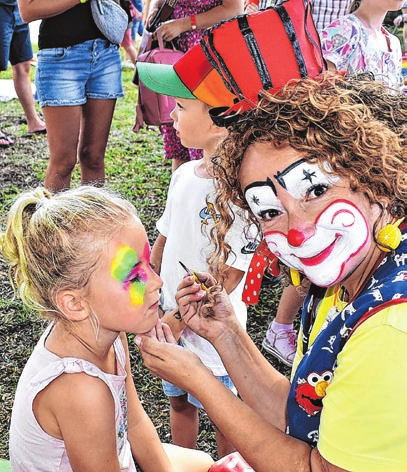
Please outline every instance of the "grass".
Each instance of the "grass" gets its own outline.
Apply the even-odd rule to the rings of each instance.
[[[136,134],[132,131],[135,118],[135,106],[137,99],[137,88],[131,83],[132,71],[124,71],[123,82],[126,94],[125,98],[118,100],[115,112],[106,155],[106,167],[107,185],[119,191],[135,204],[152,244],[157,236],[155,223],[164,209],[166,194],[171,175],[171,163],[162,158],[162,139],[157,129],[152,131],[142,130]],[[15,297],[7,275],[7,267],[0,261],[0,458],[8,458],[8,431],[14,392],[21,372],[30,354],[45,326],[45,322],[26,309],[19,299]],[[0,150],[0,226],[4,228],[5,216],[12,201],[20,191],[42,184],[48,160],[48,148],[45,136],[25,137],[26,125],[20,122],[24,115],[21,106],[16,99],[0,105],[1,130],[15,137],[15,145],[7,150]],[[162,441],[171,442],[169,420],[169,403],[162,391],[160,380],[152,377],[143,364],[142,360],[129,335],[132,373],[142,404],[151,418]],[[266,329],[270,311],[275,312],[281,289],[263,288],[259,305],[249,310],[248,332],[259,347]],[[198,447],[216,456],[216,444],[212,425],[205,413],[201,411],[201,418]],[[268,360],[287,375],[289,370],[265,354]],[[79,181],[79,175],[76,170],[73,177],[73,185]],[[0,78],[12,78],[8,70]]]

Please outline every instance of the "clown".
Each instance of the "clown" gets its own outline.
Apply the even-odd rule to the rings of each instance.
[[[172,339],[166,328],[155,335],[159,340],[143,337],[137,339],[147,366],[157,375],[188,389],[201,402],[212,419],[256,471],[405,471],[407,464],[407,420],[403,414],[407,391],[407,382],[398,373],[407,356],[407,288],[404,276],[407,249],[405,217],[407,196],[407,151],[405,145],[407,117],[407,97],[398,94],[368,76],[353,78],[331,73],[302,77],[280,83],[263,79],[273,67],[256,57],[265,90],[256,90],[260,102],[253,107],[253,95],[241,97],[230,109],[210,110],[215,121],[228,127],[228,135],[219,147],[214,162],[219,191],[215,204],[221,216],[214,235],[217,249],[211,257],[220,281],[230,250],[224,242],[235,215],[231,208],[239,208],[249,213],[248,223],[256,224],[268,247],[279,259],[281,265],[306,276],[312,283],[304,304],[298,347],[290,381],[279,373],[266,361],[245,332],[239,327],[227,296],[215,278],[206,275],[207,294],[188,276],[180,286],[177,299],[184,322],[214,345],[238,389],[241,399],[231,397],[206,371],[196,358],[163,341]],[[218,46],[216,30],[208,33],[208,49],[216,48],[217,54],[213,61],[232,90],[245,90],[248,82],[227,51]],[[262,40],[249,16],[249,28],[244,24],[241,30],[250,34],[247,44]],[[401,233],[390,242],[388,236],[397,233],[397,226]],[[275,7],[283,18],[283,6]]]

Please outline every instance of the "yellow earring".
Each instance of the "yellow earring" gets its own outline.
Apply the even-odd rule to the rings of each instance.
[[[292,282],[295,287],[300,286],[301,282],[300,277],[300,275],[298,271],[292,268],[290,268],[290,274]]]
[[[388,224],[383,227],[377,234],[377,244],[380,250],[385,252],[389,252],[396,249],[399,245],[401,241],[402,235],[399,226],[404,219],[404,217],[398,220],[394,223]]]

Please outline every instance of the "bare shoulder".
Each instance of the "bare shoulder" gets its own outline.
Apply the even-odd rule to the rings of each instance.
[[[109,387],[99,378],[80,372],[82,373],[63,374],[50,383],[45,389],[38,394],[34,401],[33,406],[34,412],[38,422],[45,431],[52,436],[62,439],[63,435],[62,429],[64,425],[73,424],[76,419],[91,421],[95,419],[103,421],[103,416],[110,421],[110,417],[114,417],[114,402]]]

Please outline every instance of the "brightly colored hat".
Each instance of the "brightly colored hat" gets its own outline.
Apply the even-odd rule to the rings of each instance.
[[[155,92],[179,98],[198,99],[206,103],[212,107],[232,106],[236,97],[226,88],[222,78],[209,62],[202,49],[201,44],[197,44],[185,54],[173,65],[138,62],[137,67],[139,78],[143,84]]]
[[[220,126],[226,126],[236,120],[240,113],[255,106],[258,100],[258,95],[261,90],[276,91],[292,79],[317,76],[325,70],[325,65],[321,51],[318,34],[314,26],[310,9],[309,0],[283,0],[277,5],[250,15],[244,14],[223,22],[205,31],[201,42],[185,54],[174,66],[140,63],[138,67],[140,78],[146,86],[157,92],[183,98],[198,98],[216,109],[209,110],[213,120]]]

